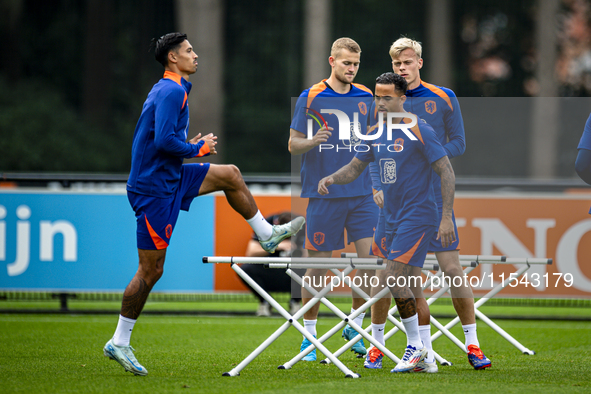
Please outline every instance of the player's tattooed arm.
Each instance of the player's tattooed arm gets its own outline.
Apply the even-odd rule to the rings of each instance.
[[[365,170],[369,163],[362,161],[357,158],[353,158],[351,162],[345,166],[340,169],[332,175],[335,184],[347,184],[357,179],[360,174]]]
[[[442,208],[442,216],[451,218],[453,209],[455,190],[455,175],[450,162],[447,156],[445,156],[440,159],[431,164],[431,165],[434,170],[441,178],[441,186],[443,207]]]
[[[442,208],[442,215],[437,237],[438,241],[440,239],[443,247],[447,248],[456,241],[455,229],[452,218],[455,188],[455,175],[447,156],[445,156],[431,164],[434,170],[440,176],[441,180]]]
[[[351,162],[344,166],[336,172],[320,180],[318,187],[318,191],[320,195],[325,195],[329,193],[327,187],[333,184],[346,184],[350,183],[356,179],[365,169],[368,166],[369,162],[364,162],[355,157]]]

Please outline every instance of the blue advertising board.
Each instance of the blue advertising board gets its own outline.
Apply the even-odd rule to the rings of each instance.
[[[125,193],[45,192],[24,192],[7,190],[0,192],[0,289],[7,290],[96,291],[123,291],[137,270],[138,262],[136,239],[136,220]],[[204,196],[194,199],[189,212],[181,211],[167,251],[164,275],[156,285],[153,291],[172,292],[193,292],[213,291],[213,265],[200,263],[202,256],[213,255],[213,232],[214,196]]]

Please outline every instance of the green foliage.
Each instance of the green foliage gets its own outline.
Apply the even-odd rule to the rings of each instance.
[[[301,91],[302,59],[302,16],[303,2],[278,2],[270,0],[256,0],[248,2],[236,0],[226,1],[226,16],[225,57],[230,60],[225,63],[224,81],[227,94],[224,105],[224,129],[227,142],[224,153],[227,162],[235,164],[244,172],[290,172],[290,155],[287,149],[287,142],[289,137],[290,111],[290,97],[298,97]]]
[[[89,24],[88,18],[95,18],[88,10],[90,2],[82,0],[31,1],[0,2],[0,33],[9,38],[0,57],[0,165],[0,171],[128,172],[130,167],[132,135],[144,100],[151,87],[162,76],[162,68],[148,51],[150,40],[174,29],[173,0],[133,0],[122,2],[110,0],[102,2],[111,12],[103,16],[109,28],[98,24]],[[88,88],[88,82],[94,82],[100,77],[100,93]],[[99,67],[102,77],[96,76],[88,68]],[[89,44],[97,37],[101,38],[93,48]]]
[[[174,0],[105,0],[101,3],[108,11],[105,25],[87,23],[95,17],[88,9],[90,2],[82,0],[21,0],[0,2],[0,35],[7,37],[0,52],[0,171],[55,171],[128,172],[132,135],[144,98],[163,72],[147,49],[151,38],[179,29]],[[223,10],[224,85],[223,123],[225,146],[221,155],[245,172],[290,172],[290,158],[287,145],[290,120],[290,100],[307,87],[302,84],[306,49],[303,40],[305,2],[264,0],[225,0]],[[518,97],[531,94],[536,58],[534,40],[535,0],[454,0],[449,2],[451,15],[451,50],[453,82],[450,86],[459,97],[485,96]],[[432,46],[428,32],[429,1],[387,2],[376,0],[341,0],[331,2],[330,39],[346,36],[354,38],[362,47],[362,62],[356,81],[373,89],[376,76],[392,69],[387,48],[403,34],[423,42],[425,65],[421,75],[424,80],[437,84],[430,76]],[[468,147],[465,155],[453,162],[457,175],[484,176],[526,176],[530,142],[529,114],[514,115],[526,119],[525,125],[493,127],[476,113],[471,124],[469,113],[464,112]],[[575,149],[585,118],[563,110],[561,120],[574,122],[566,126],[559,145],[559,176],[572,176]],[[501,76],[488,75],[478,77],[487,64],[504,66],[507,71]],[[571,2],[564,1],[558,18],[563,29],[570,23],[564,12]],[[99,95],[89,88],[98,77],[87,69],[101,70]],[[330,69],[326,62],[325,77],[329,77]],[[191,96],[201,94],[197,85]],[[89,44],[99,36],[101,44]],[[559,31],[563,41],[570,37]],[[487,107],[481,106],[483,112],[492,113]]]
[[[94,171],[98,172],[119,170],[129,162],[129,157],[111,155],[112,148],[123,144],[111,136],[105,136],[98,127],[84,121],[74,108],[68,104],[61,93],[39,80],[29,79],[11,85],[5,79],[0,79],[0,129],[2,133],[0,140],[0,171]]]

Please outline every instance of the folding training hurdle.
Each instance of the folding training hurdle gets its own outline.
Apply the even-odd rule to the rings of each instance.
[[[397,364],[400,360],[381,344],[374,341],[373,337],[368,335],[371,331],[371,324],[364,330],[366,335],[361,331],[357,329],[357,325],[353,326],[350,322],[343,321],[336,325],[318,340],[321,342],[329,338],[341,329],[348,323],[360,334],[347,343],[333,354],[338,357],[352,347],[362,336],[366,339]],[[311,345],[289,361],[278,368],[283,369],[288,369],[298,362],[310,352],[314,349],[314,345]],[[402,323],[395,319],[392,314],[396,309],[395,307],[388,315],[388,320],[394,324],[399,329],[405,332]],[[369,296],[356,286],[350,286],[356,293],[367,302],[370,300]],[[430,270],[437,271],[439,267],[431,263],[427,263],[423,266],[424,271]],[[301,284],[303,280],[294,272],[290,270],[285,272],[292,277],[297,282]],[[437,360],[443,365],[452,365],[448,361],[444,359],[438,354],[434,352]],[[382,291],[375,296],[376,300],[374,302],[383,297],[388,292]],[[284,264],[270,264],[271,267],[286,268]],[[341,275],[343,274],[333,267],[331,270],[335,275]],[[320,362],[324,364],[328,364],[332,361],[328,358]],[[354,253],[349,256],[343,254],[343,257],[356,257]],[[321,301],[326,305],[329,300],[322,299]],[[359,315],[356,312],[354,315]],[[363,313],[364,310],[359,313]]]
[[[504,288],[511,282],[518,279],[534,265],[548,265],[552,264],[552,259],[542,258],[510,258],[503,256],[483,256],[478,260],[478,264],[501,264],[506,265],[510,264],[523,266],[519,268],[506,279],[494,287],[485,295],[478,300],[474,305],[476,317],[483,321],[501,336],[509,342],[525,355],[534,355],[535,351],[528,349],[485,315],[481,312],[478,308],[487,302]],[[450,322],[443,327],[448,330],[459,322],[459,317],[456,317]],[[442,330],[438,331],[432,337],[433,342],[441,336]],[[459,346],[462,351],[466,352],[465,345],[454,342]],[[449,286],[444,290],[449,292]]]
[[[241,371],[292,325],[310,341],[311,345],[287,362],[277,368],[282,369],[289,369],[316,347],[327,358],[320,363],[334,363],[347,377],[356,378],[361,376],[348,368],[337,358],[363,337],[396,363],[400,360],[384,346],[376,342],[370,334],[371,325],[364,329],[356,324],[353,320],[390,291],[385,288],[372,298],[355,286],[350,287],[366,302],[352,314],[347,315],[325,298],[332,287],[328,285],[319,291],[310,287],[293,269],[309,268],[326,269],[344,278],[355,269],[383,269],[387,266],[381,259],[371,258],[357,258],[355,254],[342,254],[342,258],[299,258],[281,257],[277,258],[251,257],[203,257],[203,263],[230,263],[234,271],[242,278],[287,321],[280,327],[239,364],[222,376],[239,376]],[[263,264],[270,268],[286,269],[286,273],[311,293],[314,297],[295,314],[291,315],[240,268],[239,263]],[[477,309],[492,298],[512,281],[517,279],[535,264],[552,264],[552,259],[528,258],[508,258],[504,256],[490,256],[467,255],[459,256],[466,275],[480,264],[507,264],[524,265],[475,303],[475,314],[479,318],[523,353],[533,355],[535,351],[529,350]],[[321,337],[317,339],[310,335],[298,321],[307,311],[319,301],[331,310],[341,321]],[[360,334],[332,354],[322,343],[343,328],[347,323]],[[459,322],[458,316],[444,326],[431,316],[431,322],[438,330],[432,337],[432,342],[444,335],[466,353],[465,345],[448,330]],[[428,255],[422,272],[428,276],[423,288],[430,286],[433,280],[444,274],[435,263],[436,259],[434,255]],[[395,305],[389,312],[388,320],[396,326],[385,335],[385,341],[399,331],[405,332],[403,325],[391,315],[397,310]],[[430,305],[446,292],[450,292],[450,285],[444,285],[426,301]],[[436,359],[443,366],[452,364],[435,352]],[[435,275],[429,271],[438,271]]]
[[[347,315],[323,297],[331,290],[330,284],[318,291],[304,283],[305,288],[313,295],[313,299],[308,302],[295,314],[291,315],[240,268],[239,263],[264,264],[272,268],[287,268],[286,273],[295,279],[300,278],[291,270],[296,268],[339,269],[345,270],[338,275],[346,276],[355,269],[384,269],[386,266],[381,259],[369,258],[318,258],[314,259],[282,257],[275,258],[269,257],[203,257],[203,263],[232,263],[232,269],[285,318],[286,322],[240,363],[230,371],[223,374],[223,376],[238,376],[243,369],[292,325],[313,344],[306,351],[310,351],[315,347],[321,352],[349,378],[357,378],[361,376],[350,370],[324,346],[322,342],[344,327],[347,323],[387,356],[396,362],[400,360],[386,348],[375,341],[372,337],[352,320],[389,292],[389,288],[385,288],[375,297],[368,300],[352,314]],[[343,321],[318,340],[310,335],[298,321],[303,315],[319,301],[323,303]],[[289,369],[291,365],[281,365],[278,369]],[[305,351],[300,353],[298,361],[306,355]]]
[[[460,260],[462,267],[468,267],[464,269],[464,276],[481,264],[523,265],[502,282],[498,284],[474,304],[475,311],[475,315],[524,354],[529,355],[534,355],[535,351],[528,349],[485,315],[477,309],[487,302],[503,289],[513,280],[517,280],[534,265],[548,265],[552,264],[552,259],[544,258],[510,258],[502,256],[460,255]],[[444,335],[447,337],[464,352],[466,352],[465,345],[450,332],[448,331],[461,320],[457,316],[445,326],[442,325],[431,315],[431,323],[439,330],[430,338],[434,341]],[[450,286],[446,285],[441,288],[426,301],[430,305],[446,292],[450,292]],[[422,270],[428,277],[423,289],[429,287],[434,277],[443,275],[441,271],[434,275],[426,270]],[[385,335],[385,341],[400,329],[396,326]],[[425,262],[436,261],[435,255],[428,254]],[[357,256],[353,253],[343,253],[342,256],[351,257]],[[358,336],[351,341],[354,343],[362,336]],[[389,312],[394,314],[395,307]],[[341,355],[338,350],[334,355]],[[440,361],[441,365],[452,365],[446,364]]]
[[[424,289],[429,287],[433,278],[442,276],[442,272],[440,271],[433,275],[430,271],[438,271],[440,267],[432,262],[436,259],[427,258],[421,272],[427,275],[428,279],[422,287]],[[396,332],[401,331],[406,334],[403,324],[399,321],[395,319],[393,315],[397,309],[396,304],[388,313],[388,320],[396,326],[384,335],[385,341],[394,335]],[[457,344],[463,345],[456,337],[432,317],[431,323],[441,330],[451,341]],[[354,343],[361,339],[362,335],[358,335],[344,345],[333,354],[338,357],[351,348]],[[462,262],[462,266],[467,267],[464,272],[467,273],[476,268],[478,263],[472,261],[468,262]],[[436,360],[442,365],[451,365],[453,364],[445,359],[435,351],[433,351]],[[356,253],[342,253],[340,257],[355,257]],[[433,303],[437,298],[433,298],[426,301],[429,305]],[[321,360],[322,364],[330,364],[330,359]],[[293,361],[301,359],[299,355],[286,364],[291,364]],[[371,325],[368,325],[365,330],[367,333],[371,332]],[[396,358],[392,360],[398,362]],[[359,289],[353,290],[360,291]]]

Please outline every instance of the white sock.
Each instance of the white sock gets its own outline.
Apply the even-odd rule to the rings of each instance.
[[[420,337],[424,345],[428,350],[427,356],[425,358],[425,362],[432,363],[436,360],[435,359],[431,339],[431,328],[430,324],[426,325],[419,326],[419,331]]]
[[[371,323],[372,329],[372,335],[376,340],[376,341],[382,345],[385,345],[384,332],[386,323],[381,324],[377,324]]]
[[[268,240],[272,235],[272,225],[267,222],[259,210],[253,218],[246,220],[246,221],[261,240]]]
[[[466,325],[462,325],[463,330],[465,335],[465,343],[466,349],[467,349],[469,345],[475,345],[479,348],[479,342],[477,336],[477,330],[476,323],[472,324]]]
[[[413,346],[417,349],[423,348],[423,344],[421,340],[419,332],[418,319],[418,314],[417,314],[405,319],[401,319],[406,331],[407,339],[407,345]]]
[[[318,335],[317,334],[316,327],[317,319],[313,320],[308,320],[304,319],[303,322],[304,322],[304,326],[306,330],[307,331],[314,336]]]
[[[353,320],[359,327],[363,328],[363,322],[365,315],[365,313],[361,313],[354,319]],[[351,308],[351,314],[355,312],[355,309]]]
[[[117,327],[115,333],[113,337],[113,343],[117,346],[129,346],[130,342],[130,339],[136,320],[127,318],[120,315]]]

